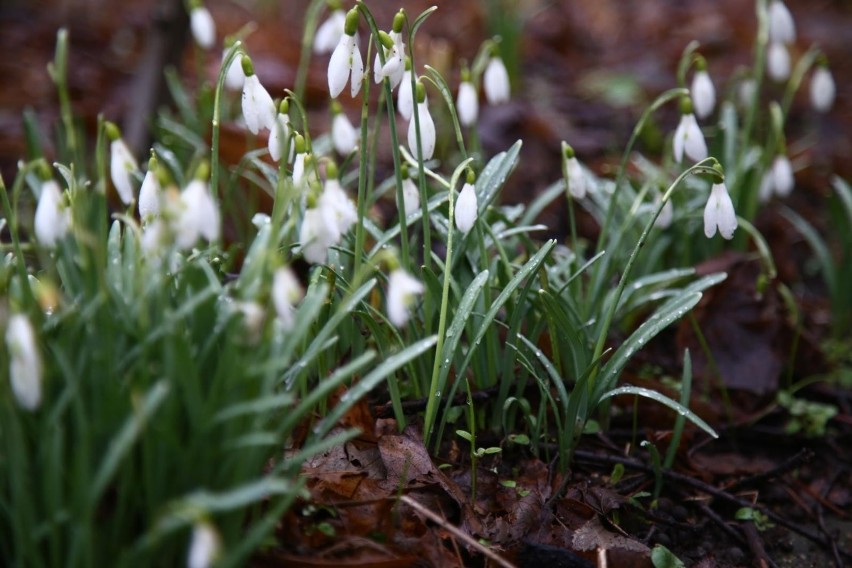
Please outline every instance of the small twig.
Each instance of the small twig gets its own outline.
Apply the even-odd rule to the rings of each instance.
[[[459,529],[419,503],[415,500],[404,494],[400,500],[431,521],[437,524],[468,545],[485,555],[488,559],[505,568],[516,568],[515,566]]]
[[[724,532],[730,537],[742,546],[747,546],[747,542],[746,538],[732,527],[709,506],[704,503],[696,503],[701,512],[710,519]]]
[[[810,461],[814,456],[813,451],[807,448],[804,448],[777,466],[769,470],[742,479],[727,487],[727,491],[734,492],[745,486],[752,486],[767,480],[780,477],[792,470]]]
[[[756,527],[752,521],[746,521],[742,524],[743,532],[745,533],[748,544],[754,559],[754,565],[763,568],[778,568],[774,561],[770,558],[766,552],[760,535]]]
[[[836,566],[839,568],[843,568],[844,564],[841,557],[836,540],[828,531],[824,521],[823,509],[817,504],[816,508],[817,510],[817,521],[820,529],[828,538],[830,542],[832,555]]]

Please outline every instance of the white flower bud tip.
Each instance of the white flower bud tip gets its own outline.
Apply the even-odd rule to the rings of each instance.
[[[474,185],[470,183],[465,183],[456,201],[454,214],[456,227],[465,235],[469,233],[473,226],[478,216],[478,208],[477,197]]]

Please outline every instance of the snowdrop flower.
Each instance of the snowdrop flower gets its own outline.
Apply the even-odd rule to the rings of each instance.
[[[776,156],[762,183],[766,183],[766,187],[761,187],[760,195],[768,199],[773,193],[781,197],[786,197],[791,193],[795,185],[795,181],[791,164],[788,158],[785,154],[781,153]]]
[[[407,217],[420,209],[420,196],[419,189],[412,179],[410,179],[404,172],[403,176],[404,178],[402,182],[403,205],[402,209],[397,202],[398,209]]]
[[[357,220],[357,212],[354,205],[340,185],[337,179],[337,167],[332,163],[327,168],[327,180],[315,206],[307,210],[300,229],[300,239],[303,255],[307,261],[316,264],[324,263],[327,259],[327,254],[329,247],[337,245],[345,234]]]
[[[211,523],[204,521],[199,521],[194,526],[190,545],[188,553],[187,564],[187,568],[209,568],[213,566],[220,554],[221,550],[221,545],[220,538],[215,528]]]
[[[241,61],[242,68],[245,75],[242,96],[242,109],[245,122],[247,127],[252,134],[258,134],[261,129],[276,129],[276,106],[268,91],[263,87],[254,71],[253,64],[250,57],[243,55]]]
[[[238,313],[242,320],[243,329],[245,333],[245,339],[249,345],[256,345],[261,338],[266,318],[266,311],[261,305],[254,301],[237,301],[232,305]]]
[[[576,199],[581,199],[585,197],[587,190],[587,181],[581,166],[576,157],[573,148],[563,141],[563,160],[564,174],[567,184],[567,188],[572,196]]]
[[[767,70],[769,77],[775,81],[780,82],[784,81],[789,78],[791,65],[789,52],[784,44],[774,42],[769,44],[767,55]]]
[[[363,77],[363,62],[356,43],[355,35],[359,20],[358,8],[354,8],[346,15],[344,32],[331,56],[328,69],[328,84],[331,97],[336,98],[342,91],[346,84],[347,80],[351,80],[351,96],[355,97],[360,90]]]
[[[272,159],[277,162],[281,159],[282,153],[290,137],[289,101],[286,98],[280,103],[274,127],[270,129],[268,141],[268,150]],[[290,159],[293,155],[293,147],[291,144],[290,151]]]
[[[810,84],[810,98],[812,106],[816,111],[822,113],[827,112],[832,108],[836,93],[835,83],[826,59],[822,56],[818,62],[817,67],[812,76]]]
[[[401,268],[398,268],[392,271],[388,279],[387,306],[388,319],[395,326],[399,328],[403,327],[407,322],[409,318],[409,309],[415,301],[416,296],[422,294],[425,290],[424,285]]]
[[[304,296],[304,291],[298,279],[292,270],[288,267],[281,267],[276,270],[273,276],[273,281],[271,293],[272,298],[279,322],[284,330],[292,329],[294,322],[295,304],[299,302]]]
[[[48,248],[54,248],[57,242],[65,236],[70,228],[71,220],[70,210],[63,202],[63,195],[59,185],[54,179],[49,179],[42,184],[41,191],[34,218],[34,230],[36,238],[40,244]]]
[[[385,57],[385,62],[382,66],[378,51],[375,56],[373,69],[375,82],[379,83],[385,78],[389,78],[392,89],[399,85],[405,72],[405,45],[403,41],[402,30],[405,19],[405,13],[401,10],[394,17],[392,30],[389,34],[379,31],[379,37]]]
[[[137,163],[132,153],[121,137],[120,130],[114,123],[105,122],[105,130],[110,141],[110,173],[112,181],[120,198],[125,205],[129,205],[134,197],[134,188],[133,175],[138,169]]]
[[[483,79],[484,89],[487,101],[492,105],[508,102],[510,98],[510,84],[507,70],[503,61],[498,55],[494,54],[490,59],[484,73]]]
[[[469,171],[467,180],[459,194],[455,204],[454,214],[456,227],[465,235],[469,233],[473,226],[478,216],[478,208],[477,197],[472,173]]]
[[[462,126],[470,127],[477,122],[479,109],[478,94],[470,78],[469,70],[466,69],[462,71],[462,79],[459,86],[456,105],[459,120]]]
[[[407,120],[411,120],[414,105],[413,100],[411,63],[410,58],[405,57],[405,68],[397,95],[397,110],[402,117]]]
[[[697,123],[695,116],[692,112],[692,103],[689,97],[684,97],[681,101],[681,118],[673,139],[673,150],[675,161],[679,163],[683,160],[684,152],[688,158],[696,162],[700,161],[708,157],[708,151],[704,137]]]
[[[190,0],[190,25],[193,36],[196,42],[201,48],[206,49],[212,48],[215,41],[216,34],[214,21],[208,9],[202,4],[201,0]]]
[[[226,89],[233,91],[240,91],[243,87],[245,79],[241,61],[242,57],[242,53],[237,53],[232,60],[226,72],[224,85]],[[234,42],[233,38],[227,38],[225,41],[225,47],[222,54],[222,64],[225,63],[228,54],[233,46]]]
[[[330,11],[329,17],[318,27],[314,37],[313,48],[314,53],[319,54],[329,53],[333,51],[343,35],[344,31],[346,16],[339,1],[333,0],[328,3]]]
[[[795,42],[796,36],[795,24],[792,15],[782,0],[771,0],[768,11],[769,19],[768,33],[770,43],[777,43],[790,44]]]
[[[331,108],[333,114],[331,135],[333,144],[336,151],[342,156],[347,156],[357,148],[358,134],[346,115],[343,112],[340,104],[334,101]]]
[[[42,363],[37,344],[34,330],[28,318],[22,314],[14,314],[9,319],[5,338],[10,358],[9,363],[9,374],[13,393],[19,405],[24,409],[30,411],[36,410],[40,405],[42,397]]]
[[[715,106],[716,100],[715,88],[709,75],[706,69],[706,63],[703,57],[698,57],[696,64],[697,68],[691,84],[690,93],[694,106],[695,113],[698,118],[705,118],[711,114]]]
[[[306,210],[300,229],[299,239],[303,256],[306,261],[313,264],[322,264],[326,262],[328,249],[334,243],[337,236],[332,232],[332,228],[326,224],[322,211],[317,208],[310,208]]]
[[[418,81],[416,85],[417,107],[420,135],[420,144],[422,152],[422,160],[428,160],[433,156],[436,142],[436,134],[434,122],[429,111],[426,97],[425,88],[422,83]],[[409,123],[408,134],[408,143],[410,151],[414,157],[418,157],[417,132],[417,121],[413,118]]]
[[[206,166],[202,166],[196,176],[180,194],[180,209],[175,228],[177,247],[187,250],[192,248],[201,236],[210,243],[219,239],[221,228],[220,214],[217,206],[210,193],[210,189],[206,181],[208,172]]]
[[[733,204],[725,184],[719,183],[712,186],[711,193],[704,211],[704,230],[707,238],[711,238],[715,235],[717,228],[722,237],[728,240],[732,238],[738,223],[734,210]]]
[[[294,146],[295,155],[292,176],[293,183],[297,185],[301,184],[305,179],[305,171],[307,154],[306,151],[306,143],[304,137],[300,134],[297,133],[294,137],[293,148]]]
[[[743,78],[738,85],[737,92],[738,101],[741,107],[747,108],[752,104],[756,90],[756,81],[751,77]]]
[[[143,180],[139,195],[138,206],[140,218],[145,224],[159,214],[161,209],[160,199],[161,197],[162,187],[158,177],[158,162],[152,151],[152,154],[148,164],[148,170]]]

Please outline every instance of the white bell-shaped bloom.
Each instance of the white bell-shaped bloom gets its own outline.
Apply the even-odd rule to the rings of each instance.
[[[242,54],[237,54],[231,62],[226,73],[224,85],[226,89],[233,91],[241,91],[243,88],[245,80],[245,74],[241,65]],[[231,50],[226,47],[223,51],[222,60],[224,65],[228,52]]]
[[[6,333],[6,343],[9,354],[9,375],[13,393],[20,407],[26,410],[32,411],[38,408],[42,399],[42,363],[33,327],[28,318],[22,314],[14,314],[9,318]]]
[[[402,77],[397,95],[397,110],[402,117],[407,120],[411,120],[413,112],[414,99],[411,81],[412,77],[412,73],[411,70],[405,70]]]
[[[134,197],[134,186],[133,175],[138,169],[138,165],[132,153],[122,138],[115,138],[110,144],[110,151],[111,155],[110,166],[110,173],[112,181],[121,200],[125,205],[129,205],[132,201]]]
[[[335,98],[344,90],[347,80],[351,80],[351,96],[355,97],[360,90],[363,79],[363,61],[354,36],[344,33],[333,52],[328,66],[328,84],[331,97]]]
[[[193,37],[198,45],[204,49],[209,49],[213,47],[216,37],[215,23],[208,9],[200,4],[190,9],[190,25]]]
[[[318,204],[327,222],[332,225],[338,236],[336,241],[352,227],[357,220],[357,211],[354,204],[341,186],[339,182],[336,178],[331,178],[326,181],[321,195]]]
[[[318,28],[314,37],[313,48],[313,52],[317,54],[331,53],[337,45],[344,34],[344,30],[346,14],[342,9],[335,9],[330,13],[328,17]]]
[[[435,125],[428,108],[428,105],[426,101],[417,104],[417,109],[419,120],[421,149],[422,151],[422,160],[428,160],[433,156],[436,142],[436,134]],[[412,115],[408,130],[408,143],[410,151],[414,157],[418,156],[416,123]]]
[[[722,237],[729,240],[733,237],[734,232],[738,225],[738,223],[731,198],[724,183],[712,185],[711,193],[704,210],[704,230],[707,238],[711,238],[715,235],[717,228]]]
[[[776,43],[791,44],[795,42],[796,36],[795,24],[791,13],[782,0],[771,0],[768,11],[769,19],[768,35],[770,43]]]
[[[290,136],[290,120],[289,115],[279,112],[277,115],[275,126],[270,131],[268,142],[268,150],[272,159],[277,162],[280,161],[282,153]],[[290,157],[292,158],[294,151],[292,143],[290,146]]]
[[[343,112],[338,112],[333,116],[331,138],[336,151],[343,156],[347,156],[357,148],[358,138],[358,133],[347,117]]]
[[[144,224],[160,213],[161,207],[161,198],[162,188],[156,174],[155,169],[149,166],[144,178],[140,190],[138,202],[139,215]]]
[[[420,196],[419,189],[412,179],[406,177],[402,182],[403,205],[402,209],[406,217],[414,213],[420,209]],[[397,204],[399,209],[399,204]]]
[[[810,84],[810,98],[812,106],[817,112],[828,112],[832,108],[836,94],[836,88],[834,80],[830,70],[825,66],[820,65],[813,73]]]
[[[245,122],[248,129],[251,133],[256,135],[263,129],[270,129],[277,128],[276,123],[277,112],[274,101],[268,92],[263,86],[255,73],[246,73],[242,95],[242,109]]]
[[[715,89],[707,70],[699,70],[694,74],[691,86],[690,93],[693,102],[695,114],[700,118],[705,118],[712,113],[716,103],[716,98]]]
[[[215,563],[221,552],[221,544],[219,535],[214,526],[208,522],[199,522],[194,525],[187,560],[187,568],[211,568]]]
[[[402,80],[405,73],[405,46],[401,33],[392,31],[388,34],[393,41],[392,48],[388,49],[383,47],[385,56],[385,62],[382,66],[378,52],[375,57],[373,69],[374,79],[375,83],[380,83],[384,78],[388,78],[392,89],[396,88]]]
[[[777,82],[781,82],[787,80],[790,75],[791,65],[790,56],[787,47],[781,43],[773,42],[769,44],[767,54],[767,71],[770,78]]]
[[[294,321],[295,305],[304,297],[304,291],[298,279],[292,270],[288,267],[281,267],[276,270],[273,276],[273,282],[271,291],[271,295],[278,319],[283,329],[287,330],[292,329]]]
[[[577,199],[581,199],[585,197],[588,183],[582,167],[576,157],[572,157],[565,160],[566,175],[568,182],[568,189],[572,196]]]
[[[478,216],[478,206],[477,197],[474,185],[470,183],[465,183],[456,201],[454,213],[456,227],[465,235],[469,233],[473,226]]]
[[[471,81],[462,81],[459,86],[456,105],[459,120],[462,126],[469,127],[475,124],[478,118],[479,106],[478,96],[475,87]]]
[[[45,181],[42,185],[39,199],[34,218],[34,229],[36,238],[41,245],[48,248],[54,248],[57,242],[67,234],[71,224],[70,210],[63,202],[62,191],[58,183],[53,179]]]
[[[691,112],[687,114],[682,114],[679,124],[675,132],[673,140],[673,149],[674,157],[676,162],[682,162],[684,154],[695,163],[708,157],[708,152],[705,140],[695,117]]]
[[[424,285],[419,281],[402,269],[395,269],[390,274],[388,280],[387,307],[388,319],[395,326],[401,328],[406,324],[409,318],[409,309],[415,301],[417,296],[423,293],[425,289]]]
[[[484,72],[483,81],[486,98],[489,104],[494,105],[510,101],[510,83],[508,73],[503,60],[497,56],[492,56]]]
[[[786,197],[791,193],[795,185],[795,181],[791,164],[786,155],[780,154],[774,158],[771,168],[771,177],[772,187],[775,193],[781,197]]]
[[[221,228],[221,222],[218,208],[212,197],[207,182],[196,179],[191,181],[180,195],[181,208],[175,229],[177,246],[182,249],[187,250],[192,248],[201,236],[210,243],[219,239]]]
[[[317,208],[311,208],[306,210],[300,229],[299,238],[301,245],[301,251],[306,261],[313,264],[326,263],[328,248],[334,244],[339,236],[331,225],[327,225],[322,211]]]

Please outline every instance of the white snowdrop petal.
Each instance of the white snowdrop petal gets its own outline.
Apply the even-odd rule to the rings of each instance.
[[[407,120],[411,120],[413,112],[413,93],[411,85],[411,70],[406,70],[403,74],[397,98],[397,110],[402,117]]]
[[[473,84],[468,81],[462,81],[459,86],[456,106],[460,123],[464,126],[469,127],[476,123],[478,116],[478,98],[476,90]]]
[[[313,52],[319,54],[332,52],[342,36],[344,35],[345,19],[345,14],[343,10],[334,10],[329,16],[318,28],[314,37]]]
[[[704,118],[710,115],[713,111],[716,102],[715,89],[709,74],[705,71],[699,71],[694,74],[690,92],[694,107],[695,113],[698,118]]]
[[[190,545],[188,553],[187,564],[187,568],[210,568],[214,563],[220,552],[220,542],[218,534],[213,526],[206,522],[199,522],[194,526]]]
[[[197,44],[204,49],[208,49],[212,48],[214,43],[216,34],[214,21],[208,9],[202,5],[191,10],[190,15],[190,25],[193,36]]]
[[[294,322],[295,304],[303,297],[304,292],[299,281],[293,272],[289,267],[281,267],[276,270],[273,276],[273,281],[271,295],[278,319],[285,330],[291,329]]]
[[[350,40],[354,42],[354,38],[344,34],[340,39],[337,46],[332,53],[329,63],[328,70],[328,81],[330,96],[336,98],[343,91],[350,73],[350,49],[349,44]]]
[[[401,269],[397,269],[390,273],[388,281],[387,306],[388,316],[389,321],[396,327],[403,327],[407,322],[409,318],[409,307],[415,302],[415,296],[422,294],[425,290],[424,285],[408,273]]]
[[[258,134],[261,129],[269,129],[274,128],[277,113],[275,108],[275,104],[270,95],[260,82],[257,75],[254,74],[245,78],[242,97],[242,108],[244,117],[247,127],[252,134]]]
[[[344,113],[339,113],[334,116],[332,123],[332,138],[333,144],[337,152],[343,156],[347,156],[356,149],[358,140],[358,134],[354,127]]]
[[[787,157],[783,155],[778,155],[774,160],[771,169],[772,180],[775,192],[782,197],[788,196],[794,188],[795,182],[791,163]]]
[[[245,79],[245,75],[241,65],[242,55],[238,53],[231,62],[226,73],[224,86],[231,91],[240,91],[243,87]],[[225,49],[223,52],[223,64],[227,56],[229,49]]]
[[[133,155],[123,140],[120,138],[111,142],[110,147],[111,152],[110,171],[112,181],[120,198],[125,205],[129,205],[132,201],[134,197],[134,191],[132,177],[132,173],[138,169],[137,163]]]
[[[566,162],[566,167],[568,178],[569,190],[572,196],[577,199],[581,199],[585,197],[587,189],[587,181],[580,164],[576,157],[571,157]]]
[[[669,199],[664,205],[654,224],[657,227],[663,229],[667,228],[671,225],[673,218],[674,211],[671,199]]]
[[[791,67],[790,56],[787,48],[784,44],[778,43],[770,43],[768,47],[767,58],[767,70],[769,77],[775,81],[780,82],[787,80],[790,75],[790,65]]]
[[[773,43],[779,43],[790,44],[795,42],[796,36],[795,24],[792,14],[782,0],[771,0],[769,7],[769,30],[768,28],[769,41]]]
[[[683,143],[683,150],[688,157],[695,162],[700,161],[708,157],[708,151],[704,137],[693,114],[689,114],[685,116],[686,124]]]
[[[160,213],[160,196],[161,188],[154,171],[148,170],[145,176],[139,193],[138,206],[140,218],[145,222]]]
[[[492,57],[487,66],[483,77],[484,89],[488,102],[493,105],[506,102],[510,99],[510,86],[508,72],[501,58],[497,57]]]
[[[477,197],[474,186],[469,183],[465,183],[456,201],[454,214],[456,227],[465,235],[470,232],[478,216],[478,208]]]
[[[352,49],[350,57],[351,65],[351,88],[350,93],[353,98],[357,95],[361,88],[364,74],[364,69],[362,57],[353,36],[352,43]]]
[[[402,209],[406,217],[414,213],[420,209],[420,196],[419,189],[415,183],[409,177],[402,181],[403,207]]]
[[[300,229],[299,240],[301,244],[301,251],[306,261],[313,264],[320,264],[325,263],[329,246],[333,243],[328,232],[328,226],[321,211],[316,208],[306,210]]]
[[[814,71],[810,85],[810,98],[812,106],[817,112],[827,112],[832,108],[836,94],[836,86],[832,74],[828,68],[821,66]]]
[[[6,344],[10,355],[9,368],[9,375],[13,393],[19,406],[25,410],[32,411],[39,407],[42,397],[42,363],[35,336],[35,332],[28,318],[22,314],[14,314],[9,318],[6,333]]]
[[[434,153],[436,141],[436,134],[434,122],[429,111],[427,103],[424,102],[417,105],[419,121],[421,147],[423,160],[431,159]],[[417,134],[416,123],[413,117],[409,124],[408,137],[409,148],[413,156],[418,156],[417,141]]]
[[[34,230],[37,241],[42,245],[49,248],[54,248],[57,242],[65,236],[70,226],[70,210],[64,207],[61,188],[55,180],[48,180],[42,184],[41,192],[34,216]]]
[[[705,207],[704,216],[704,224],[705,234],[707,238],[711,238],[715,235],[717,228],[722,237],[729,240],[733,237],[734,232],[738,224],[732,201],[724,184],[713,184],[710,196]]]

